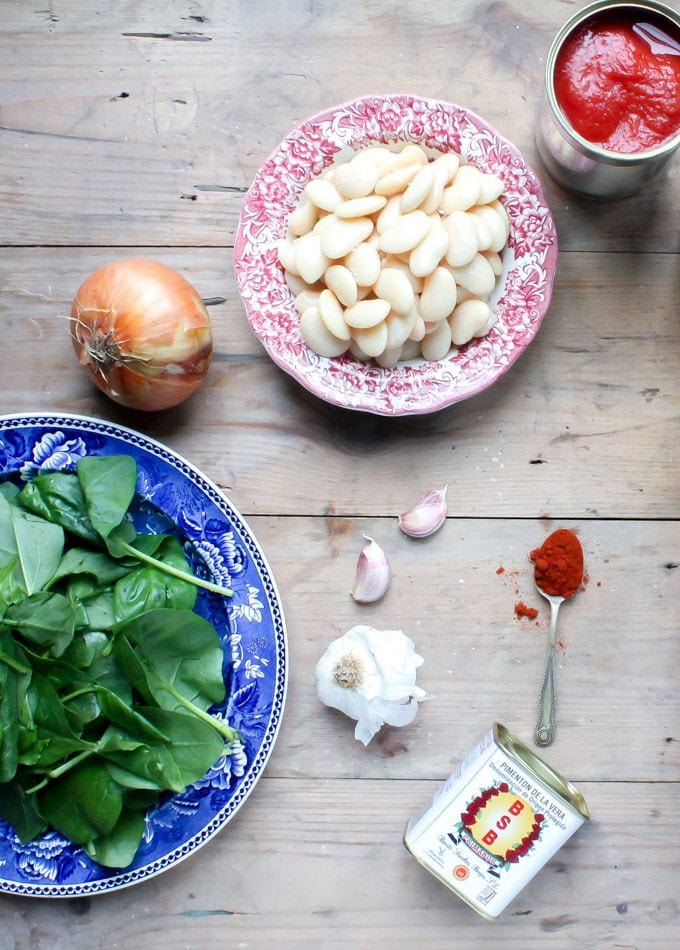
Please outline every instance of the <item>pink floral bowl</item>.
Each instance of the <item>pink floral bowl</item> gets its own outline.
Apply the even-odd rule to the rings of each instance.
[[[557,259],[557,234],[539,182],[517,148],[474,113],[453,103],[404,95],[380,95],[361,98],[313,116],[291,132],[261,167],[244,200],[234,250],[234,268],[250,325],[272,359],[311,392],[330,403],[351,409],[389,416],[431,413],[482,392],[502,376],[533,340],[549,306]],[[441,361],[412,360],[387,370],[347,355],[332,359],[317,356],[301,338],[298,311],[277,256],[278,241],[285,236],[288,216],[297,204],[305,184],[327,166],[372,143],[392,143],[401,141],[412,141],[439,152],[453,150],[463,154],[470,163],[499,176],[505,184],[504,202],[510,221],[510,237],[503,255],[503,272],[490,301],[496,312],[496,324],[487,336],[455,349]]]

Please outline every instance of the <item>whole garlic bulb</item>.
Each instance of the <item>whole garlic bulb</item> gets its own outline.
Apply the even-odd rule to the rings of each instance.
[[[395,726],[402,726],[414,721],[419,704],[426,696],[425,691],[416,685],[416,669],[423,664],[423,658],[416,653],[414,643],[400,630],[380,630],[359,624],[331,643],[317,664],[315,676],[318,695],[322,702],[357,721],[355,737],[366,745],[385,723]]]

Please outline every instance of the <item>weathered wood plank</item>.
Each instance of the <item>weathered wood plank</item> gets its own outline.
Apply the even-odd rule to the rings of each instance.
[[[490,4],[468,0],[456,4],[410,3],[407,8],[388,0],[366,4],[353,0],[339,6],[330,0],[310,4],[299,0],[280,4],[199,2],[190,9],[182,2],[109,5],[105,17],[94,1],[53,0],[45,10],[18,3],[7,4],[1,38],[0,121],[0,244],[183,245],[232,245],[242,196],[262,161],[294,125],[319,110],[358,95],[395,89],[458,101],[478,111],[519,146],[537,168],[532,126],[542,86],[543,63],[553,34],[577,4],[519,0]],[[564,249],[677,251],[680,180],[677,162],[641,196],[605,206],[569,196],[542,174]]]
[[[593,814],[592,822],[578,832],[493,925],[481,919],[417,865],[400,844],[405,821],[430,798],[436,785],[432,782],[290,781],[265,778],[232,824],[186,863],[127,891],[78,901],[43,902],[3,896],[3,946],[17,950],[88,950],[105,946],[114,950],[177,949],[217,946],[316,948],[328,950],[425,946],[430,950],[448,950],[452,945],[486,950],[493,939],[510,948],[636,947],[665,948],[675,944],[678,920],[677,885],[680,874],[677,851],[670,847],[680,815],[676,785],[585,784],[582,788]]]
[[[576,527],[583,543],[590,583],[560,614],[561,650],[558,673],[558,736],[545,758],[573,780],[680,779],[680,695],[676,683],[680,654],[680,570],[677,566],[677,523],[601,522],[540,524],[521,520],[449,520],[439,533],[420,543],[402,535],[395,520],[257,518],[251,522],[269,557],[283,597],[290,634],[291,678],[288,710],[270,770],[277,776],[443,778],[496,718],[528,741],[533,736],[549,615],[548,606],[535,591],[528,552],[559,524]],[[425,661],[417,680],[430,693],[413,726],[380,734],[367,749],[354,740],[351,721],[319,704],[314,683],[314,666],[329,641],[359,622],[408,633]],[[363,533],[376,539],[388,554],[393,572],[392,588],[378,605],[358,605],[349,597]],[[514,604],[521,599],[539,609],[538,625],[514,618]],[[507,574],[495,574],[501,564]]]
[[[451,482],[450,514],[476,516],[677,517],[680,332],[675,303],[680,297],[680,273],[672,256],[562,254],[553,306],[536,340],[510,374],[481,396],[430,417],[383,420],[330,407],[308,394],[272,364],[250,332],[234,285],[230,252],[219,249],[80,249],[7,249],[0,260],[0,316],[3,328],[0,368],[3,384],[2,411],[61,409],[99,415],[136,427],[166,441],[229,490],[244,512],[283,514],[397,514],[429,486]],[[228,302],[213,309],[216,355],[208,386],[179,410],[151,416],[120,409],[93,390],[74,360],[65,324],[53,318],[67,313],[72,295],[88,272],[108,260],[143,254],[154,256],[184,271],[205,296],[223,295]]]

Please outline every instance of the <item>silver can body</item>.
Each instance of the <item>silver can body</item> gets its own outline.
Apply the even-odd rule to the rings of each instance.
[[[640,190],[666,165],[680,145],[680,131],[671,139],[652,150],[636,153],[615,153],[588,142],[573,129],[557,103],[554,88],[554,71],[556,59],[565,40],[576,28],[595,14],[614,9],[652,13],[667,18],[671,30],[674,24],[680,30],[680,15],[665,4],[654,0],[639,2],[616,2],[612,0],[598,0],[581,10],[564,25],[555,38],[549,52],[546,64],[544,93],[535,130],[536,145],[540,157],[548,172],[558,183],[571,190],[593,198],[608,200],[629,196]]]

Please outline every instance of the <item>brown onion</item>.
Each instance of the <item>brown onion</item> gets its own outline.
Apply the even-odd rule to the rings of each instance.
[[[101,390],[113,400],[127,407],[149,411],[161,410],[179,404],[199,388],[207,375],[212,353],[212,343],[210,319],[200,296],[182,275],[157,261],[137,259],[108,264],[95,271],[79,288],[71,308],[71,334],[78,359]]]

